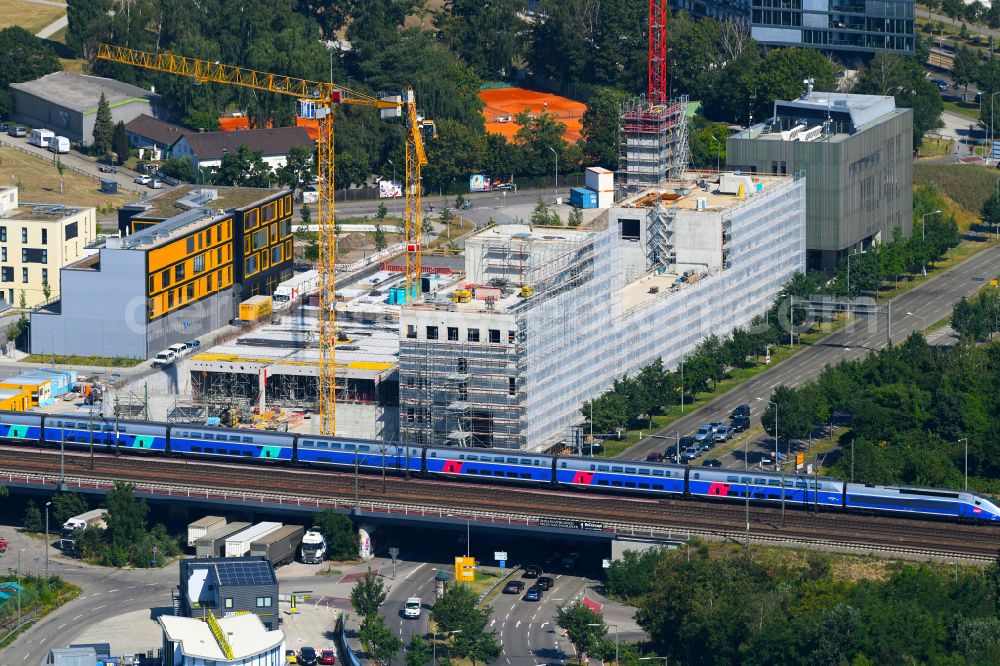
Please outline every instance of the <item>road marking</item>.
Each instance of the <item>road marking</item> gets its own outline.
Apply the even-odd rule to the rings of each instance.
[[[73,618],[72,621],[74,622],[82,617],[82,614]]]
[[[505,617],[505,621],[508,620],[510,615],[510,611],[509,610]]]
[[[28,654],[27,652],[23,658],[23,660],[27,660],[30,655],[30,651]]]
[[[99,596],[104,593],[101,592],[100,592],[90,595],[93,597]]]
[[[65,623],[61,625],[57,628],[57,631],[62,630],[66,625]]]
[[[48,636],[44,636],[39,642],[40,645],[44,643],[48,638]]]
[[[496,620],[497,619],[493,618],[489,626],[490,627],[492,628],[496,622]]]
[[[515,629],[519,628],[521,624],[521,622],[522,621],[518,620],[515,626]]]
[[[133,586],[129,586],[125,589],[133,589],[137,586],[134,585]]]
[[[134,601],[136,599],[134,598],[130,598],[125,600],[126,604],[128,602]]]
[[[112,589],[114,590],[109,590],[108,593],[114,593],[120,591],[117,589]]]
[[[95,607],[90,610],[94,611],[98,610],[105,607],[106,607],[106,605],[100,605],[102,606]]]
[[[540,625],[542,629],[543,628],[548,625],[548,622],[544,622]]]

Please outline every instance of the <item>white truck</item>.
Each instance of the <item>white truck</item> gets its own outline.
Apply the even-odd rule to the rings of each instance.
[[[107,528],[105,518],[107,513],[107,509],[95,509],[70,518],[63,524],[60,533],[60,548],[65,551],[71,551],[75,549],[75,542],[79,536],[79,532],[90,527],[94,527]]]
[[[310,270],[299,274],[279,284],[276,288],[273,294],[273,300],[275,304],[284,304],[301,297],[315,293],[318,289],[318,271],[314,270]]]
[[[53,131],[42,129],[33,129],[28,138],[28,144],[43,148],[48,148],[50,142],[55,136]]]
[[[327,545],[321,531],[317,527],[313,527],[305,533],[303,537],[300,550],[302,562],[308,564],[316,564],[324,562]]]

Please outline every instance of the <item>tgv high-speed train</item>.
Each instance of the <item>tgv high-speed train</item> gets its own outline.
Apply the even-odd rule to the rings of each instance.
[[[15,443],[22,446],[82,448],[141,456],[162,455],[218,460],[258,465],[293,464],[332,469],[386,472],[400,475],[488,482],[495,484],[528,484],[552,486],[586,492],[616,492],[655,497],[691,497],[713,501],[736,500],[775,504],[784,499],[789,506],[814,507],[885,514],[1000,522],[1000,509],[992,499],[973,492],[897,486],[871,486],[830,478],[728,469],[692,467],[675,464],[550,455],[498,449],[444,448],[346,438],[102,418],[91,419],[80,415],[0,412],[0,445]]]

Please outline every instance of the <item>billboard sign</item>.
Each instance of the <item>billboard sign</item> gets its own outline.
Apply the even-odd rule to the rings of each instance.
[[[472,174],[470,177],[470,192],[486,192],[491,191],[491,181],[490,177],[484,174]]]
[[[379,180],[379,198],[396,198],[402,196],[401,187],[400,185],[389,180]]]
[[[455,556],[455,579],[459,582],[474,582],[475,578],[475,559],[471,557]]]

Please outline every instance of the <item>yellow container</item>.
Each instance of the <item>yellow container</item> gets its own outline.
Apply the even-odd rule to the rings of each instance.
[[[257,321],[270,315],[273,308],[271,296],[265,296],[259,295],[250,298],[240,304],[239,316],[242,321]]]

